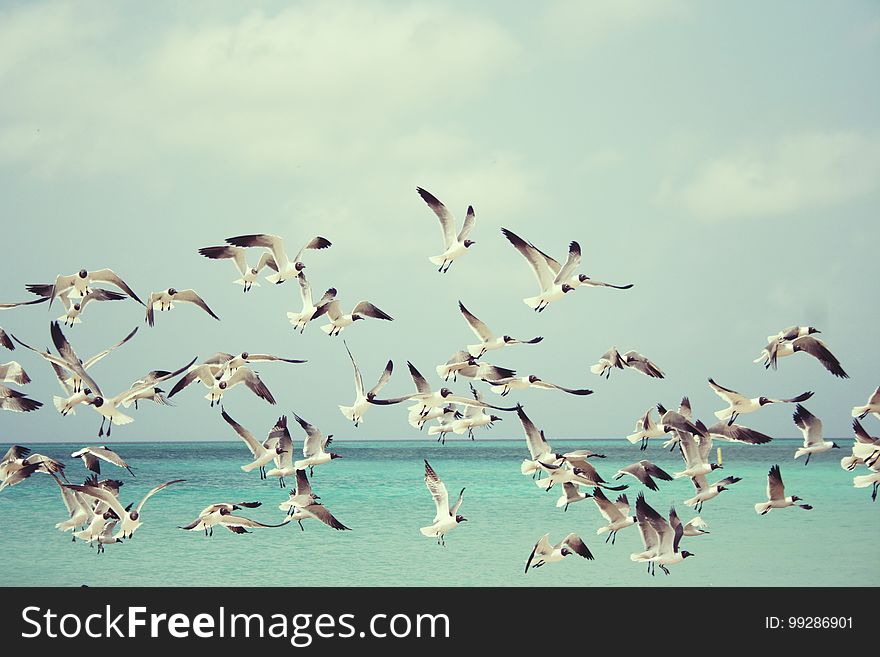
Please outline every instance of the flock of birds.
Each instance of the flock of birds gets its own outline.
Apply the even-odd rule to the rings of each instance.
[[[98,437],[110,436],[113,426],[131,423],[130,409],[147,400],[162,406],[193,383],[201,383],[211,406],[221,406],[220,416],[245,444],[251,456],[242,471],[258,471],[261,479],[276,478],[283,489],[291,477],[295,485],[278,508],[285,514],[273,525],[246,517],[241,510],[259,507],[261,502],[214,502],[181,529],[212,535],[216,525],[238,534],[315,519],[337,530],[348,530],[315,495],[308,476],[341,456],[329,450],[333,438],[295,413],[293,417],[304,433],[302,458],[295,458],[294,442],[283,414],[262,441],[225,411],[223,400],[238,384],[272,405],[276,398],[250,365],[271,362],[299,364],[307,361],[254,353],[219,353],[197,364],[196,358],[174,370],[152,370],[115,395],[106,394],[91,373],[93,367],[136,336],[137,327],[115,344],[85,360],[79,356],[61,328],[80,325],[87,303],[129,298],[145,306],[145,323],[153,327],[156,311],[170,311],[178,302],[194,305],[215,319],[220,319],[195,290],[170,288],[150,294],[146,303],[111,269],[56,276],[53,283],[27,285],[35,300],[0,305],[0,310],[59,301],[65,312],[49,325],[54,351],[37,349],[0,329],[0,346],[13,351],[19,344],[50,364],[63,393],[53,398],[55,409],[65,417],[86,406],[101,416]],[[371,408],[406,403],[408,423],[445,443],[448,433],[470,436],[502,419],[502,413],[515,413],[522,425],[529,454],[520,467],[544,491],[562,487],[556,506],[567,510],[570,505],[591,498],[606,523],[595,532],[614,544],[618,531],[638,525],[645,550],[631,555],[632,561],[645,563],[651,575],[658,565],[664,573],[693,554],[681,547],[681,539],[708,533],[706,522],[698,515],[684,524],[673,507],[666,518],[649,505],[640,491],[633,511],[625,493],[612,500],[605,491],[620,492],[628,486],[606,482],[592,462],[605,456],[586,449],[557,453],[520,404],[504,406],[490,402],[475,384],[484,383],[499,399],[531,387],[579,396],[591,395],[590,389],[564,387],[533,374],[524,376],[482,360],[487,354],[515,345],[536,345],[543,337],[524,339],[495,332],[459,301],[459,311],[477,339],[434,368],[443,381],[469,379],[470,395],[456,395],[447,385],[433,386],[411,361],[406,363],[416,391],[406,395],[384,398],[379,395],[394,373],[390,359],[374,386],[367,390],[354,356],[344,342],[354,372],[355,398],[351,405],[339,405],[340,413],[357,427]],[[644,451],[652,439],[665,438],[664,447],[680,450],[684,468],[671,474],[645,458],[617,470],[612,480],[631,479],[656,492],[660,482],[689,477],[695,494],[683,503],[701,514],[704,505],[741,480],[733,475],[710,483],[711,473],[722,468],[720,447],[713,461],[713,440],[762,445],[772,438],[735,421],[770,404],[795,404],[793,419],[805,439],[793,456],[810,458],[840,446],[823,438],[821,421],[801,404],[814,394],[808,391],[790,398],[748,397],[709,379],[709,386],[727,405],[715,413],[717,422],[709,427],[695,417],[686,396],[675,411],[658,404],[639,418],[628,441]],[[69,515],[55,526],[103,552],[106,546],[131,538],[143,522],[144,505],[153,495],[184,480],[161,482],[136,503],[123,504],[120,479],[99,479],[103,462],[134,474],[129,464],[108,445],[86,446],[72,453],[91,473],[81,485],[67,482],[64,463],[15,444],[0,461],[0,492],[40,473],[53,477]],[[333,337],[363,318],[392,321],[392,317],[371,302],[362,300],[346,313],[333,287],[315,301],[304,270],[307,253],[331,247],[331,242],[319,236],[308,241],[291,259],[280,236],[256,234],[229,238],[224,245],[199,249],[205,258],[232,261],[240,276],[234,281],[246,293],[259,286],[260,272],[272,270],[265,280],[276,285],[295,278],[301,291],[302,309],[286,313],[295,331],[302,333],[311,322],[325,317],[324,332]],[[538,281],[539,293],[522,300],[538,314],[582,287],[632,288],[600,281],[579,272],[581,247],[572,240],[564,264],[504,227],[501,232],[526,261]],[[865,404],[852,409],[855,443],[840,465],[849,472],[863,466],[869,473],[854,476],[855,487],[871,487],[874,501],[880,484],[880,438],[870,436],[859,421],[870,414],[880,419],[880,387]],[[813,327],[794,326],[769,337],[757,361],[775,369],[779,359],[802,352],[814,358],[836,378],[848,376]],[[476,243],[469,238],[476,222],[473,207],[468,207],[461,229],[445,206],[427,190],[416,190],[439,220],[443,234],[443,252],[428,259],[444,273]],[[436,508],[435,517],[420,532],[445,546],[446,535],[467,519],[460,514],[465,488],[451,504],[447,486],[426,459],[425,482]],[[525,571],[575,555],[594,558],[583,539],[573,532],[553,546],[547,533],[538,540],[527,561]],[[634,350],[621,353],[612,346],[590,370],[607,379],[615,369],[634,370],[652,378],[665,378],[660,366]],[[794,506],[808,510],[813,508],[785,490],[779,465],[773,465],[768,471],[767,499],[754,505],[758,514]],[[0,385],[0,410],[34,412],[43,404],[6,385]],[[24,386],[31,380],[19,362],[0,364],[0,382]],[[255,268],[247,260],[253,250],[260,254]],[[169,392],[159,387],[176,378]]]

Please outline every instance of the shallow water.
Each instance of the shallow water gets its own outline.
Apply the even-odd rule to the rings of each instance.
[[[807,467],[792,458],[798,441],[776,440],[767,446],[722,445],[725,466],[717,478],[734,474],[744,479],[707,504],[700,515],[709,523],[710,535],[683,539],[683,547],[696,555],[671,569],[671,576],[649,576],[642,565],[630,562],[629,554],[642,549],[637,527],[622,530],[614,547],[594,533],[604,521],[590,499],[573,505],[565,512],[555,507],[559,486],[546,493],[518,471],[526,451],[522,441],[454,441],[441,446],[426,438],[421,441],[336,442],[333,447],[345,457],[316,469],[312,484],[326,506],[353,531],[339,533],[315,521],[263,530],[240,536],[217,527],[212,538],[178,529],[210,503],[260,500],[264,506],[243,513],[266,523],[278,522],[284,515],[276,506],[288,496],[275,479],[262,482],[257,474],[239,470],[248,455],[242,443],[118,443],[113,447],[130,463],[137,477],[105,464],[103,475],[124,480],[122,503],[136,501],[155,484],[179,477],[187,481],[157,493],[144,507],[144,523],[132,540],[109,546],[103,556],[53,527],[67,515],[56,486],[49,477],[38,475],[0,494],[0,542],[6,573],[16,573],[16,585],[192,586],[197,585],[363,586],[680,585],[785,586],[880,585],[878,570],[864,566],[875,561],[880,529],[880,503],[871,503],[870,489],[853,489],[852,476],[838,466],[848,447],[815,457]],[[455,497],[462,486],[467,488],[461,511],[469,520],[448,535],[445,549],[419,533],[419,527],[430,524],[435,509],[423,481],[423,458],[428,459]],[[536,540],[547,531],[554,543],[571,531],[581,534],[596,557],[592,562],[575,557],[523,574],[523,567]],[[757,517],[752,504],[764,500],[767,469],[779,462],[788,493],[800,496],[815,507],[811,512],[792,508]],[[637,460],[641,454],[626,442],[602,440],[555,441],[561,451],[587,446],[608,456],[594,462],[606,480],[621,466]],[[645,491],[648,502],[664,515],[673,502],[685,523],[695,514],[680,502],[693,494],[689,479],[661,482],[660,492]],[[71,482],[87,476],[80,461],[69,456],[78,444],[29,444],[34,451],[64,460]],[[671,472],[683,468],[680,456],[652,445],[644,456]],[[629,478],[631,503],[642,486]]]

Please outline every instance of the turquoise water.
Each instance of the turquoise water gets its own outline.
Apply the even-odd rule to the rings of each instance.
[[[814,458],[807,467],[792,458],[798,441],[777,440],[767,446],[724,445],[724,475],[740,475],[744,479],[707,504],[701,515],[709,524],[710,535],[684,539],[683,546],[696,556],[652,579],[628,554],[642,549],[637,527],[622,530],[614,547],[594,532],[604,521],[590,499],[571,506],[567,513],[554,507],[560,488],[545,493],[518,470],[526,451],[523,441],[456,441],[442,446],[427,440],[401,442],[338,442],[334,446],[344,457],[316,469],[312,484],[326,506],[354,531],[339,533],[315,521],[304,522],[304,532],[295,524],[239,536],[217,527],[212,538],[175,528],[193,521],[199,510],[211,503],[258,500],[264,505],[245,514],[266,523],[277,522],[284,516],[276,506],[288,496],[275,480],[265,481],[239,470],[248,455],[241,443],[116,443],[115,448],[131,464],[137,476],[107,465],[103,475],[124,480],[123,503],[137,500],[155,484],[178,477],[187,481],[156,494],[143,509],[144,524],[130,542],[109,546],[103,556],[53,527],[67,516],[56,485],[42,474],[0,493],[0,544],[6,573],[17,573],[17,583],[31,585],[114,585],[118,586],[241,585],[316,586],[325,585],[390,586],[424,585],[474,586],[571,585],[581,586],[708,585],[754,586],[880,585],[880,575],[866,564],[874,563],[880,532],[880,503],[871,503],[869,489],[853,489],[851,475],[837,463],[848,447]],[[428,458],[453,495],[467,486],[461,513],[470,520],[448,535],[445,549],[419,533],[419,527],[430,524],[435,509],[423,481],[423,458]],[[523,566],[536,540],[548,530],[554,543],[573,530],[583,537],[597,559],[591,562],[575,557],[523,574]],[[788,509],[757,517],[752,505],[764,499],[768,466],[779,462],[787,489],[813,505],[815,510]],[[553,441],[561,451],[585,446],[608,455],[595,463],[607,480],[619,467],[639,459],[639,451],[623,441]],[[685,522],[695,514],[680,502],[692,496],[691,484],[685,479],[662,483],[659,492],[646,491],[647,501],[664,514],[673,501]],[[87,474],[80,461],[69,456],[77,444],[31,444],[32,450],[65,460],[70,481],[80,481]],[[680,456],[652,444],[645,456],[671,472],[681,468]],[[641,486],[633,479],[627,492],[632,502]]]

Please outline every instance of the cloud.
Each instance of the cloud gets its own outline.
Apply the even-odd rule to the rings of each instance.
[[[807,210],[829,207],[880,191],[880,139],[879,135],[854,132],[811,132],[791,135],[766,144],[746,146],[700,163],[691,177],[680,185],[666,181],[660,195],[661,200],[686,207],[696,217],[711,220],[779,216]]]

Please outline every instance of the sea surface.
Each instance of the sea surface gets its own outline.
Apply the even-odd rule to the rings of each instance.
[[[876,559],[880,533],[880,502],[872,503],[869,489],[854,489],[851,474],[840,469],[839,458],[848,452],[850,440],[839,441],[844,448],[814,457],[808,466],[792,458],[799,441],[777,440],[764,446],[722,444],[724,469],[710,482],[732,474],[743,478],[702,510],[711,534],[683,539],[683,547],[696,555],[671,569],[671,575],[651,576],[628,556],[643,548],[636,526],[621,531],[614,546],[595,533],[604,522],[591,499],[571,505],[567,512],[554,506],[561,488],[545,492],[519,470],[526,452],[524,441],[449,441],[444,447],[427,438],[413,441],[337,442],[333,447],[344,456],[316,469],[311,483],[325,505],[353,531],[335,531],[314,520],[298,524],[237,535],[217,526],[212,537],[177,529],[193,520],[201,508],[216,502],[261,501],[263,506],[241,513],[267,523],[278,523],[285,515],[276,506],[288,496],[275,479],[260,481],[258,474],[240,471],[249,456],[242,443],[116,443],[112,446],[131,464],[136,476],[104,463],[103,475],[123,480],[122,503],[136,502],[155,484],[180,477],[187,481],[157,493],[143,508],[144,523],[131,540],[108,546],[104,555],[53,528],[68,517],[56,484],[41,474],[0,493],[0,545],[6,574],[16,586],[208,586],[526,586],[532,585],[611,586],[783,586],[880,585]],[[608,456],[594,462],[606,480],[620,467],[645,457],[671,472],[682,469],[681,457],[653,443],[645,454],[620,440],[553,441],[558,451],[589,447]],[[446,548],[418,532],[433,519],[434,507],[423,480],[426,457],[455,497],[463,486],[467,488],[460,512],[469,519],[448,535]],[[570,532],[580,533],[595,556],[594,562],[574,556],[524,574],[524,565],[535,542],[547,531],[554,544]],[[791,508],[757,516],[752,505],[765,499],[767,469],[780,463],[787,491],[813,504],[813,511]],[[664,515],[673,503],[685,523],[696,514],[681,503],[693,493],[687,478],[661,483],[659,492],[645,491],[648,502]],[[70,481],[80,482],[88,474],[80,460],[69,457],[78,444],[29,444],[34,451],[64,460]],[[644,487],[627,476],[629,501]]]

